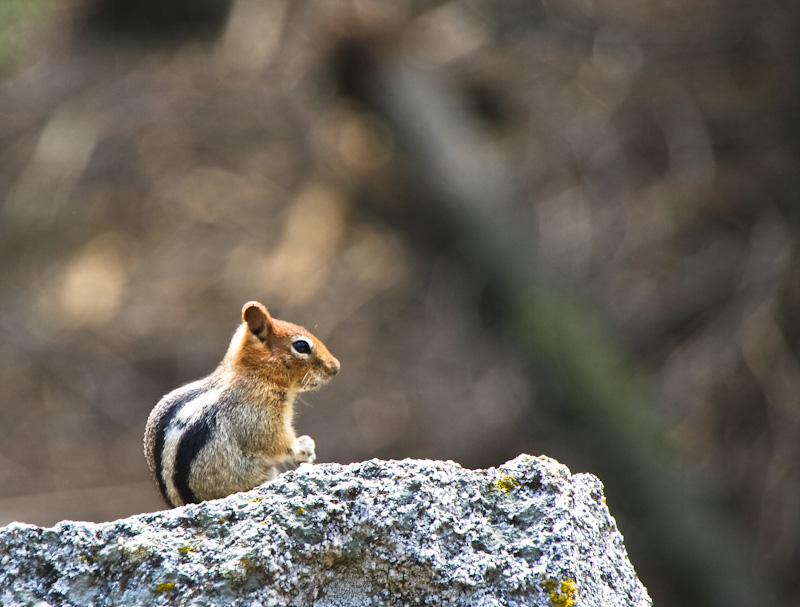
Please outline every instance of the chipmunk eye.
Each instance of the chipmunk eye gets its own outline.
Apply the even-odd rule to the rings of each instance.
[[[310,354],[312,349],[312,344],[308,340],[304,339],[297,339],[292,343],[292,347],[296,353],[301,354]]]

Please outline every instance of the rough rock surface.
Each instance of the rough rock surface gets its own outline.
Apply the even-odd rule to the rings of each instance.
[[[371,461],[350,465],[305,465],[253,490],[224,499],[102,524],[64,521],[48,529],[16,523],[0,529],[0,605],[83,606],[165,605],[308,606],[425,605],[578,607],[583,606],[643,606],[652,604],[627,557],[622,539],[606,506],[600,481],[590,474],[574,474],[552,459],[522,455],[497,469],[467,470],[450,461]]]

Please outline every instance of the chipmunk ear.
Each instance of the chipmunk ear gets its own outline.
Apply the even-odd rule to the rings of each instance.
[[[247,325],[250,332],[258,338],[262,342],[266,341],[272,325],[272,319],[266,308],[260,302],[252,301],[244,305],[242,311],[242,316],[243,320]]]

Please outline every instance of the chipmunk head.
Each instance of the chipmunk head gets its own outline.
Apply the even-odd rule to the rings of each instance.
[[[245,304],[242,310],[243,325],[240,330],[243,334],[240,339],[235,338],[232,346],[236,345],[236,363],[246,367],[272,383],[288,389],[296,389],[300,391],[313,390],[327,383],[340,370],[340,363],[328,350],[322,342],[303,327],[284,321],[272,318],[266,308],[259,302],[252,301]]]

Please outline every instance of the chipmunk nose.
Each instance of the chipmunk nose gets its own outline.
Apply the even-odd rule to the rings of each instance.
[[[338,360],[334,358],[331,362],[329,369],[330,373],[334,376],[337,375],[340,369],[340,364]]]

